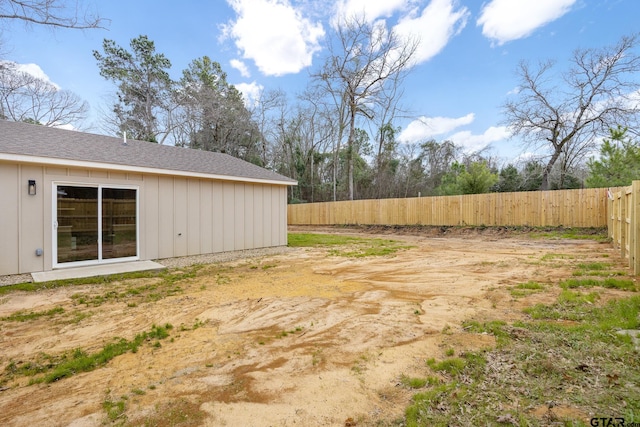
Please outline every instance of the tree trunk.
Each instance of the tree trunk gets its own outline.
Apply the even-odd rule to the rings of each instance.
[[[348,199],[353,201],[354,197],[354,192],[353,169],[353,151],[355,136],[355,127],[356,107],[355,102],[352,102],[350,108],[350,125],[348,141],[347,154],[346,162],[347,164],[348,186]]]
[[[550,189],[549,178],[550,173],[555,163],[558,159],[561,153],[561,149],[556,149],[554,153],[549,161],[543,170],[542,181],[540,188],[541,191],[546,191]]]

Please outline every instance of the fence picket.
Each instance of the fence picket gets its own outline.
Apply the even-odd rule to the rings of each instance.
[[[622,258],[629,260],[629,265],[636,275],[640,274],[640,181],[635,181],[628,187],[505,193],[494,193],[475,195],[422,197],[416,198],[363,200],[288,205],[288,225],[398,225],[455,226],[528,226],[607,227],[609,237]]]
[[[592,189],[562,190],[538,192],[493,193],[474,195],[344,201],[288,205],[288,220],[290,225],[373,224],[398,225],[464,225],[600,227],[607,226],[607,188]]]

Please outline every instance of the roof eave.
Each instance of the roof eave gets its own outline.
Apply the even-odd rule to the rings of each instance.
[[[0,161],[5,161],[21,163],[46,165],[53,166],[85,168],[103,170],[111,170],[156,175],[190,177],[197,178],[261,184],[280,185],[289,186],[298,184],[296,180],[286,181],[255,178],[194,172],[146,167],[96,162],[46,157],[32,156],[20,154],[0,153]]]

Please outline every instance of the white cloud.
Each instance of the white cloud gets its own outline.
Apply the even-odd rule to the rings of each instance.
[[[417,63],[425,62],[439,53],[446,45],[452,37],[458,34],[466,25],[469,14],[467,7],[456,8],[456,0],[432,0],[419,15],[415,9],[413,13],[403,16],[394,28],[399,35],[410,38],[418,38],[420,42],[414,58]]]
[[[71,124],[61,124],[61,125],[56,123],[56,124],[51,125],[51,127],[68,130],[78,130]]]
[[[248,78],[250,77],[250,73],[245,63],[242,61],[235,59],[231,59],[230,62],[231,67],[239,71],[240,72],[242,77]]]
[[[58,90],[60,90],[60,86],[50,80],[49,76],[43,71],[39,65],[33,63],[25,64],[21,64],[10,61],[0,61],[0,63],[4,64],[9,67],[17,71],[25,73],[30,75],[38,79],[50,84]]]
[[[513,89],[508,91],[506,94],[507,95],[517,95],[521,92],[521,88],[518,86]]]
[[[365,22],[371,23],[380,18],[387,18],[393,15],[397,11],[407,8],[409,2],[406,0],[390,0],[382,1],[360,0],[339,0],[336,4],[332,22],[334,25],[342,19],[350,19],[355,17],[360,18],[364,18]]]
[[[482,135],[475,135],[468,131],[462,131],[454,134],[447,138],[459,146],[463,147],[463,150],[467,152],[473,152],[481,150],[491,143],[507,139],[511,134],[507,127],[502,126],[498,127],[491,126]]]
[[[561,17],[568,12],[577,0],[492,0],[483,7],[477,25],[482,25],[482,32],[484,36],[494,41],[499,45],[509,41],[519,39],[529,35],[538,28]]]
[[[475,113],[470,113],[464,116],[456,118],[440,117],[422,117],[411,122],[399,135],[398,140],[404,143],[418,143],[439,136],[445,136],[440,139],[450,140],[467,152],[472,152],[480,150],[484,148],[491,143],[508,139],[511,135],[507,127],[489,127],[483,134],[477,135],[467,130],[450,133],[463,126],[469,125],[475,120]]]
[[[321,23],[314,23],[303,17],[301,12],[292,6],[288,0],[226,0],[238,15],[236,20],[230,22],[223,28],[225,36],[232,38],[244,58],[253,60],[261,72],[266,75],[275,76],[298,72],[312,64],[313,54],[321,49],[319,42],[325,33]]]
[[[236,89],[242,93],[245,106],[250,109],[256,105],[259,100],[264,87],[254,81],[255,82],[249,83],[243,83],[235,84]]]
[[[423,141],[434,137],[434,136],[446,134],[461,126],[467,125],[473,122],[475,117],[474,113],[470,113],[462,117],[457,118],[437,117],[420,117],[409,124],[401,133],[398,138],[401,142],[414,143]]]

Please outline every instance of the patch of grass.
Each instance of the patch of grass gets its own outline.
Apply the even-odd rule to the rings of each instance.
[[[55,366],[57,362],[57,358],[54,357],[45,353],[40,353],[31,361],[10,361],[5,369],[1,383],[3,383],[17,376],[33,376],[45,372]]]
[[[428,379],[422,378],[408,377],[404,375],[402,375],[400,379],[400,384],[407,388],[414,389],[419,389],[425,387],[428,383]]]
[[[593,271],[577,270],[572,273],[572,276],[576,277],[585,276],[607,277],[618,276],[628,276],[628,273],[624,271]]]
[[[461,356],[465,361],[465,372],[471,375],[474,379],[479,377],[483,372],[487,363],[484,350],[477,352],[464,352]]]
[[[532,281],[528,281],[530,282],[518,284],[515,288],[519,289],[534,290],[541,290],[545,288],[545,285],[543,285],[537,282]]]
[[[194,323],[191,329],[194,330],[195,330],[203,326],[208,322],[204,321],[203,321],[197,318],[194,321]],[[186,329],[181,329],[184,330]]]
[[[480,323],[472,320],[463,322],[463,329],[469,332],[476,333],[485,333],[493,335],[496,339],[496,343],[500,346],[504,345],[510,341],[510,335],[506,328],[506,322],[498,320]]]
[[[563,320],[576,321],[584,319],[588,310],[590,310],[589,305],[593,305],[599,297],[599,293],[587,293],[575,292],[565,288],[560,294],[556,303],[551,305],[541,304],[537,304],[524,310],[532,319],[541,320]]]
[[[426,389],[415,395],[405,413],[405,426],[448,425],[507,425],[536,426],[547,425],[586,426],[585,419],[600,415],[624,417],[626,423],[640,422],[640,373],[640,361],[630,337],[617,335],[616,330],[640,328],[640,296],[633,296],[599,305],[597,295],[566,290],[549,309],[537,308],[540,313],[556,313],[553,315],[502,326],[503,330],[518,331],[518,339],[509,340],[503,347],[489,351],[464,353],[454,362],[447,363],[430,360],[429,366],[456,373],[440,384],[426,384]],[[552,402],[572,409],[572,413],[563,415],[547,402]],[[493,329],[487,323],[472,325],[474,329]],[[543,408],[543,416],[534,414],[534,408]],[[571,322],[558,322],[557,319],[579,319]]]
[[[362,243],[351,249],[339,250],[330,250],[330,255],[337,256],[356,258],[374,256],[384,256],[391,255],[401,250],[410,248],[410,246],[400,244],[399,242],[393,240],[377,239],[368,239],[368,241]]]
[[[300,233],[288,233],[288,246],[293,247],[308,247],[327,246],[344,245],[361,242],[369,239],[347,236],[336,234],[322,234]]]
[[[605,242],[609,241],[608,233],[606,227],[598,228],[571,228],[557,227],[559,228],[535,229],[528,234],[531,238],[548,239],[565,239],[588,240],[593,240],[599,242]]]
[[[404,245],[397,241],[393,240],[373,238],[364,238],[330,234],[290,233],[288,236],[288,245],[291,247],[318,247],[347,246],[347,248],[335,248],[330,250],[329,255],[336,256],[355,258],[374,256],[384,256],[393,254],[400,250],[410,248],[410,246]]]
[[[428,376],[427,379],[427,384],[430,386],[436,386],[442,384],[443,382],[440,378],[433,376]]]
[[[73,324],[77,324],[81,322],[83,320],[92,316],[93,316],[94,312],[80,311],[75,311],[71,313],[69,317],[66,321],[66,323]]]
[[[541,257],[541,261],[552,261],[560,259],[564,260],[569,259],[575,259],[575,256],[566,254],[551,253],[547,253]]]
[[[73,294],[71,297],[77,304],[96,307],[109,302],[125,302],[128,307],[135,307],[140,302],[154,302],[180,293],[184,290],[174,282],[178,280],[174,277],[183,275],[174,275],[166,276],[164,280],[158,282],[135,286],[128,287],[123,290],[111,289],[101,294],[91,295],[84,293]]]
[[[115,401],[107,399],[103,402],[102,406],[106,413],[108,421],[112,423],[118,422],[123,425],[126,422],[127,418],[125,414],[126,408],[126,399],[122,399]]]
[[[406,427],[415,427],[431,425],[447,425],[445,424],[438,424],[432,423],[432,419],[431,414],[437,413],[438,409],[443,407],[444,403],[449,396],[452,390],[456,387],[456,383],[445,384],[439,385],[429,390],[415,394],[412,398],[412,403],[405,411]]]
[[[614,264],[610,263],[596,262],[590,262],[588,263],[580,263],[576,265],[577,270],[575,270],[571,275],[575,277],[584,276],[608,277],[615,276],[626,276],[629,274],[624,271],[612,271]]]
[[[528,282],[519,284],[514,287],[510,290],[511,295],[515,297],[522,297],[541,292],[545,289],[545,285],[539,283],[534,281],[530,281]]]
[[[560,287],[564,289],[582,288],[599,287],[613,289],[618,289],[628,291],[636,291],[637,289],[636,285],[633,280],[629,279],[607,278],[603,280],[588,278],[583,279],[568,279],[560,283]]]
[[[102,350],[91,355],[79,348],[56,357],[42,354],[33,362],[22,362],[18,364],[12,361],[5,370],[5,379],[11,378],[16,375],[33,376],[40,374],[44,374],[43,376],[31,379],[30,383],[51,383],[74,375],[78,373],[91,371],[107,363],[114,358],[129,351],[135,353],[144,342],[152,340],[160,340],[169,336],[169,331],[173,327],[169,324],[162,326],[153,325],[150,331],[139,334],[131,341],[121,338],[116,338],[111,342],[105,345]]]
[[[370,357],[367,353],[360,355],[358,359],[355,360],[351,368],[352,371],[357,374],[362,374],[366,369],[367,371],[367,364],[369,361]]]
[[[134,424],[146,427],[167,427],[172,426],[193,427],[201,425],[207,414],[200,409],[201,403],[190,401],[184,398],[157,405],[152,414],[145,417],[140,424]]]
[[[97,306],[109,301],[121,301],[130,303],[138,301],[145,302],[152,302],[182,292],[181,288],[174,283],[196,277],[198,272],[205,266],[201,265],[193,265],[180,270],[146,271],[125,273],[84,278],[69,279],[35,283],[25,283],[0,287],[0,296],[17,291],[34,292],[46,289],[94,284],[126,284],[130,282],[134,283],[140,279],[158,279],[153,283],[140,286],[132,285],[122,291],[111,290],[101,295],[77,294],[73,296],[77,303]]]
[[[134,272],[84,278],[68,279],[34,283],[36,282],[10,285],[0,287],[0,296],[9,293],[16,291],[20,291],[33,292],[45,289],[50,289],[71,286],[94,284],[107,284],[143,278],[159,277],[169,273],[166,272],[146,271],[141,272]]]
[[[600,298],[600,294],[596,292],[587,293],[575,292],[565,289],[560,294],[558,297],[558,304],[568,304],[574,306],[584,303],[593,304]]]
[[[64,309],[61,307],[57,307],[52,309],[44,311],[35,312],[31,312],[19,311],[11,315],[6,317],[0,318],[0,320],[7,321],[11,321],[24,322],[38,319],[42,317],[52,317],[64,313]]]
[[[609,269],[611,266],[611,264],[598,262],[592,262],[588,263],[580,263],[576,266],[578,269],[590,271],[600,271]]]
[[[466,364],[465,360],[461,358],[449,358],[437,363],[435,359],[428,359],[426,363],[433,370],[437,372],[444,372],[452,376],[455,376],[461,373],[464,368]]]
[[[299,326],[291,330],[284,330],[277,334],[276,337],[277,338],[283,338],[288,336],[289,335],[298,333],[302,331],[304,329],[303,328]]]

